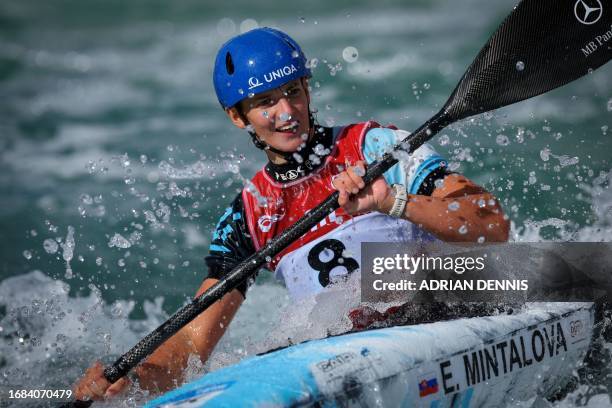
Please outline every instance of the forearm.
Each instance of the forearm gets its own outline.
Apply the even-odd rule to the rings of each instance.
[[[404,210],[403,218],[413,222],[442,240],[452,242],[500,242],[507,241],[509,228],[508,221],[504,219],[504,214],[497,200],[490,193],[485,192],[450,198],[410,195],[409,201]]]
[[[233,290],[211,306],[162,345],[135,370],[142,388],[155,393],[166,391],[175,387],[184,381],[184,372],[190,356],[196,354],[203,364],[209,357],[230,323],[238,309],[244,299],[242,294],[237,290]],[[196,296],[200,295],[218,281],[211,279],[206,279],[198,291]]]
[[[494,196],[462,175],[448,174],[430,196],[418,195],[408,195],[408,202],[405,206],[401,218],[411,221],[442,240],[452,242],[497,242],[508,241],[509,224],[498,202]],[[381,177],[366,186],[361,177],[354,169],[359,168],[363,173],[363,164],[359,162],[355,166],[344,172],[336,178],[334,185],[340,192],[338,203],[350,214],[357,214],[370,211],[378,211],[386,214],[390,213],[396,198],[391,186]]]
[[[183,329],[164,343],[151,355],[135,369],[135,371],[140,387],[155,394],[169,390],[174,388],[183,382],[185,369],[190,355],[197,352],[186,335]]]

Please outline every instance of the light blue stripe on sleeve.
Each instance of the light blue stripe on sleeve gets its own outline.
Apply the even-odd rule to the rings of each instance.
[[[384,173],[384,177],[389,185],[396,184],[402,184],[410,194],[416,194],[424,181],[429,174],[439,168],[445,165],[445,160],[435,152],[435,151],[428,143],[420,147],[411,155],[408,163],[402,163],[394,165],[391,169]],[[367,163],[370,164],[374,161],[382,157],[384,153],[391,150],[394,145],[399,141],[395,130],[386,128],[375,128],[368,131],[365,138],[363,148],[363,153]]]
[[[421,185],[429,174],[438,168],[443,166],[445,162],[443,158],[437,155],[433,155],[424,161],[418,168],[416,172],[416,176],[413,181],[408,192],[411,194],[416,194],[418,191]]]
[[[221,235],[221,238],[224,242],[227,238],[227,236],[233,232],[233,229],[231,225],[229,224],[227,224],[223,229],[223,231]]]
[[[209,248],[210,251],[226,252],[230,252],[231,251],[227,248],[226,247],[214,244],[211,244]]]
[[[384,153],[391,150],[396,143],[397,139],[395,133],[392,129],[384,128],[373,128],[368,131],[365,138],[363,146],[363,154],[368,165],[381,158]],[[402,166],[396,164],[383,175],[389,185],[396,184],[402,184],[406,186],[406,174]]]

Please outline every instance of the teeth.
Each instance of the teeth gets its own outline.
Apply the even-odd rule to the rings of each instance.
[[[292,122],[291,124],[284,126],[280,128],[277,129],[280,131],[285,131],[292,130],[298,126],[298,123],[296,122]]]

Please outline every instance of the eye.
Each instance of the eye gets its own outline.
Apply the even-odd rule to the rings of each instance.
[[[273,102],[272,98],[267,97],[261,99],[256,102],[256,106],[260,107],[265,106],[269,106],[273,104]]]
[[[289,96],[294,96],[299,95],[300,91],[300,88],[298,87],[291,87],[293,88],[289,88],[286,92],[286,95]]]

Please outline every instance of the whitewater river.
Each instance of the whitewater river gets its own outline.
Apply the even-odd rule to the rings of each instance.
[[[191,297],[207,273],[204,262],[214,225],[228,203],[264,162],[264,156],[252,146],[246,133],[230,126],[214,95],[211,78],[216,49],[231,36],[259,25],[278,26],[299,40],[315,69],[311,84],[319,122],[330,126],[372,119],[412,131],[440,108],[481,46],[513,6],[513,0],[437,0],[364,2],[315,0],[298,6],[282,1],[232,2],[139,0],[130,2],[102,0],[9,0],[0,2],[0,322],[0,386],[6,388],[67,388],[97,357],[109,361],[126,350]],[[612,79],[609,65],[568,86],[540,97],[450,126],[431,142],[449,161],[451,168],[467,175],[498,196],[513,223],[512,241],[550,240],[612,241],[611,153]],[[286,312],[287,292],[267,273],[262,273],[207,369],[213,369],[285,340],[325,335],[327,323],[312,315]],[[584,384],[559,406],[571,406],[590,390]],[[605,388],[589,404],[608,404]],[[135,395],[115,403],[132,406]],[[203,369],[196,364],[191,369],[194,376]]]

